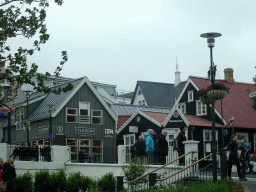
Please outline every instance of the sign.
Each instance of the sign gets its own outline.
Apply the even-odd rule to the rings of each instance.
[[[179,117],[179,114],[176,110],[173,114],[173,115],[175,118]]]
[[[129,132],[134,133],[138,133],[138,126],[129,126]]]
[[[56,139],[56,134],[50,134],[50,139]]]
[[[57,133],[55,134],[59,135],[63,135],[64,134],[63,131],[63,127],[62,126],[58,126],[57,129]]]
[[[88,128],[76,127],[75,130],[75,134],[84,134],[91,135],[95,135],[95,128]]]
[[[49,126],[45,126],[43,127],[39,127],[38,130],[38,134],[49,133]]]
[[[26,121],[26,124],[29,125],[30,125],[31,121]]]
[[[171,120],[168,122],[184,122],[181,120]]]
[[[105,129],[105,137],[113,137],[113,132],[114,134],[113,130],[114,129]]]
[[[252,98],[256,97],[256,91],[249,93],[249,97]]]

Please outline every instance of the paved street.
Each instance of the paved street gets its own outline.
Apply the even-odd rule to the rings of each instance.
[[[241,183],[245,188],[245,192],[255,192],[256,190],[256,173],[255,175],[251,174],[247,174],[247,177],[248,181],[239,181],[239,179],[237,173],[232,173],[232,177],[234,181],[237,181]]]

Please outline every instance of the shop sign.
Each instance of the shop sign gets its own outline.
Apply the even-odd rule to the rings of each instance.
[[[45,126],[43,127],[39,127],[38,130],[38,134],[50,133],[49,132],[49,126]]]
[[[114,133],[113,129],[105,129],[105,137],[113,137],[113,133]]]
[[[82,134],[91,135],[95,135],[95,128],[88,128],[76,127],[75,130],[75,134]]]

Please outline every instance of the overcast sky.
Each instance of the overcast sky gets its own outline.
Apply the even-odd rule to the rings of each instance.
[[[64,67],[61,76],[75,78],[86,76],[92,81],[109,84],[117,85],[117,89],[121,90],[134,91],[137,80],[170,83],[174,83],[174,75],[177,59],[182,81],[186,81],[190,75],[195,76],[206,77],[210,64],[210,51],[207,45],[207,40],[199,36],[206,32],[218,32],[223,35],[216,39],[215,46],[213,50],[213,59],[217,67],[217,79],[224,79],[224,68],[234,68],[234,81],[252,83],[252,79],[256,74],[256,2],[239,0],[217,0],[213,1],[205,0],[128,0],[65,0],[63,6],[58,6],[51,1],[50,6],[47,10],[47,26],[50,39],[46,44],[41,46],[41,51],[36,53],[29,59],[29,63],[34,62],[39,65],[39,72],[48,71],[52,73],[60,62],[61,50],[67,51],[69,60]],[[15,42],[24,45],[30,45],[28,41],[15,38]]]

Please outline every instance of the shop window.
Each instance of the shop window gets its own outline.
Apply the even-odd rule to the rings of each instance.
[[[102,125],[102,121],[103,117],[102,110],[92,110],[92,124],[97,124]]]
[[[77,123],[77,108],[66,108],[66,121],[69,123]]]

